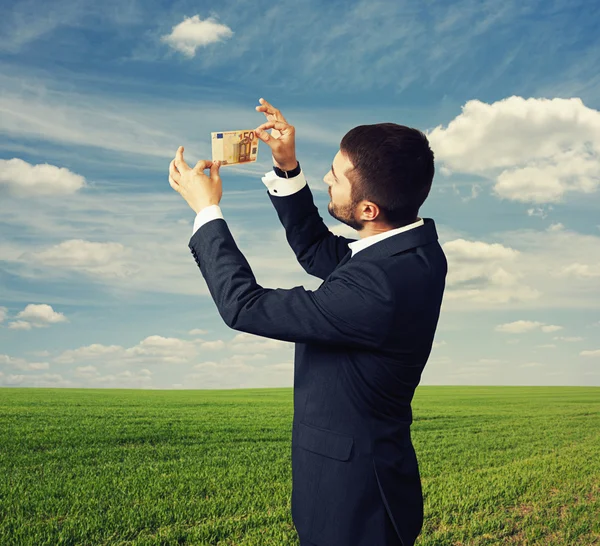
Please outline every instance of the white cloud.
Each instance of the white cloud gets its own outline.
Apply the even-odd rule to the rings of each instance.
[[[293,382],[293,365],[288,362],[255,366],[248,363],[257,360],[265,360],[267,355],[237,354],[215,361],[207,361],[196,364],[192,367],[192,371],[184,376],[183,384],[185,388],[245,388],[268,387],[290,387]]]
[[[486,261],[495,261],[514,260],[520,253],[513,249],[504,247],[500,244],[490,244],[477,241],[474,242],[461,239],[447,242],[444,246],[445,250],[452,254],[460,255],[463,261],[468,261],[475,264],[483,259]]]
[[[152,371],[145,369],[133,371],[127,370],[115,374],[99,375],[87,378],[87,384],[92,387],[111,388],[152,388]]]
[[[32,326],[29,322],[25,321],[13,321],[9,323],[9,329],[20,330],[31,330]]]
[[[101,344],[93,344],[81,347],[77,349],[71,349],[63,351],[60,355],[54,358],[53,361],[57,363],[72,363],[84,360],[93,359],[105,359],[110,356],[112,361],[117,355],[122,353],[123,349],[121,346],[115,345],[106,346]]]
[[[0,385],[12,386],[17,385],[24,387],[84,387],[107,388],[151,388],[153,372],[147,369],[125,370],[118,373],[102,375],[96,366],[89,365],[87,366],[77,366],[73,371],[73,379],[64,378],[62,374],[44,374],[40,375],[30,374],[9,375],[4,379],[0,376]],[[19,369],[26,370],[48,369],[40,367],[30,367],[20,366]]]
[[[543,325],[541,328],[543,332],[548,333],[550,333],[561,330],[564,328],[562,326],[554,325]]]
[[[443,248],[448,260],[447,290],[445,296],[446,300],[470,300],[475,302],[492,304],[531,300],[539,297],[540,292],[524,283],[516,269],[510,270],[510,264],[516,262],[520,255],[520,251],[495,243],[491,244],[479,241],[468,241],[464,239],[457,239],[444,243]]]
[[[211,341],[189,340],[153,335],[147,337],[134,346],[127,348],[117,345],[110,345],[94,344],[64,351],[52,360],[59,364],[79,363],[90,361],[100,364],[109,360],[115,365],[172,364],[192,363],[204,354],[207,350],[211,351],[223,349],[227,349],[240,354],[236,354],[227,358],[235,360],[243,359],[245,361],[262,360],[267,357],[259,351],[271,351],[290,346],[284,342],[264,338],[244,333],[236,336],[226,343],[222,340]]]
[[[64,388],[76,386],[74,382],[68,379],[63,378],[61,374],[52,374],[46,373],[44,374],[10,374],[0,379],[0,385],[7,386],[36,387]]]
[[[194,343],[189,341],[171,337],[165,337],[157,335],[152,335],[141,341],[137,346],[126,349],[124,352],[124,357],[139,357],[159,359],[163,362],[168,363],[178,363],[187,362],[196,355],[196,347]]]
[[[580,352],[580,356],[591,357],[600,357],[600,349],[596,349],[598,350],[585,350]]]
[[[255,374],[259,369],[246,363],[256,359],[250,358],[245,358],[244,355],[233,355],[228,357],[227,357],[218,362],[214,361],[207,361],[196,364],[191,368],[194,370],[218,374],[224,372],[241,371]],[[194,373],[192,374],[187,374],[186,377],[196,379],[198,379],[204,376],[204,374]],[[260,355],[264,358],[265,355]]]
[[[577,342],[582,341],[585,339],[583,337],[575,336],[566,336],[568,337],[562,336],[558,336],[553,338],[555,340],[563,341],[568,342]]]
[[[153,335],[145,338],[137,345],[127,348],[117,345],[110,345],[94,344],[64,351],[52,360],[61,364],[80,362],[87,360],[101,363],[109,358],[114,365],[129,364],[160,363],[187,363],[197,355],[197,345],[192,341]]]
[[[563,327],[555,325],[546,325],[540,322],[534,321],[519,320],[514,322],[497,325],[494,331],[513,334],[520,334],[529,332],[540,329],[544,332],[548,333],[560,330]]]
[[[528,209],[527,212],[528,216],[537,217],[544,219],[547,217],[549,212],[553,210],[553,208],[550,204],[546,207],[537,207]]]
[[[100,373],[98,367],[92,365],[78,366],[72,371],[72,378],[64,377],[64,374],[51,373],[37,374],[5,374],[0,371],[0,386],[39,387],[76,387],[127,388],[152,388],[152,380],[153,372],[147,368],[137,369],[133,371],[129,370],[104,375]],[[30,363],[20,358],[11,357],[7,355],[0,355],[0,365],[4,365],[25,371],[33,371],[46,370],[50,367],[48,363]]]
[[[54,366],[76,364],[71,373],[76,386],[89,387],[122,387],[128,385],[132,388],[154,388],[150,376],[157,377],[157,383],[163,382],[166,368],[170,385],[174,381],[186,388],[231,388],[279,386],[291,386],[293,381],[293,368],[289,361],[285,361],[285,354],[293,356],[292,345],[250,334],[243,334],[225,342],[219,340],[231,354],[216,358],[206,359],[207,351],[205,346],[214,342],[210,341],[189,340],[155,335],[147,337],[132,347],[113,345],[92,344],[63,352],[51,360]],[[256,350],[269,351],[277,360],[273,363],[269,363],[267,355]],[[106,374],[103,370],[128,368],[127,372],[114,372]],[[154,374],[149,371],[151,366],[158,366]],[[276,348],[282,348],[286,351],[276,352]],[[16,363],[26,361],[12,359]],[[26,376],[24,385],[29,381]]]
[[[199,14],[192,17],[185,17],[182,22],[172,27],[171,34],[162,36],[160,39],[174,49],[181,52],[190,58],[195,56],[197,48],[220,42],[223,38],[229,38],[233,35],[233,31],[227,26],[217,22],[215,18],[211,17],[204,20],[200,19]]]
[[[207,350],[219,350],[224,348],[226,343],[222,340],[216,340],[214,341],[208,341],[202,342],[202,349]]]
[[[468,101],[462,108],[462,112],[445,127],[437,126],[428,136],[437,158],[453,171],[480,175],[495,180],[494,192],[498,197],[518,201],[538,204],[560,202],[567,193],[592,193],[598,188],[599,180],[597,174],[600,167],[600,112],[585,106],[579,98],[563,99],[525,98],[512,96],[490,104],[477,100]]]
[[[77,191],[86,185],[85,178],[63,167],[58,167],[47,163],[33,165],[18,158],[6,160],[0,159],[0,191],[5,187],[9,194],[15,197],[26,198],[34,196],[48,196],[67,195]]]
[[[50,365],[48,362],[29,362],[25,359],[18,357],[13,357],[9,355],[5,354],[0,354],[0,365],[6,366],[25,371],[40,370],[45,370],[49,369]]]
[[[520,320],[510,323],[503,324],[495,326],[495,331],[514,334],[526,333],[537,329],[543,324],[539,322],[533,321]]]
[[[64,322],[69,322],[64,314],[56,311],[48,304],[28,304],[25,308],[17,314],[17,318],[29,320],[31,322],[40,325],[46,325]]]
[[[20,369],[27,370],[45,370],[50,368],[50,364],[47,362],[31,362],[25,367],[20,368]]]
[[[566,277],[585,278],[593,278],[600,277],[600,263],[589,265],[591,264],[582,264],[577,262],[572,264],[565,266],[561,269],[559,274]]]
[[[74,376],[78,377],[85,378],[95,377],[100,375],[96,367],[92,365],[86,366],[79,366],[75,368]]]
[[[52,306],[45,304],[28,304],[25,309],[21,311],[17,314],[17,318],[26,320],[16,320],[9,323],[9,328],[16,330],[29,330],[33,327],[40,328],[47,327],[53,324],[64,322],[70,322],[63,313],[57,312],[53,310]]]
[[[289,343],[279,340],[271,339],[247,333],[239,333],[230,341],[231,348],[237,352],[242,353],[256,353],[266,351],[271,351],[280,349],[291,346]]]
[[[540,203],[561,202],[566,193],[570,192],[590,194],[597,190],[598,184],[596,174],[600,166],[596,151],[593,155],[588,156],[587,152],[570,150],[556,155],[543,161],[533,162],[529,165],[504,171],[498,176],[494,189],[497,196],[515,201]]]
[[[477,198],[481,191],[481,186],[478,184],[471,184],[471,190],[470,195],[463,196],[457,186],[457,184],[452,184],[453,192],[460,197],[463,202],[467,202],[473,199]]]
[[[11,374],[5,375],[3,374],[2,384],[5,386],[11,386],[20,385],[27,376],[23,374]]]
[[[128,278],[142,270],[142,265],[138,263],[133,263],[131,259],[132,251],[120,243],[112,242],[95,242],[79,239],[71,239],[42,250],[34,252],[27,251],[18,256],[18,260],[39,266],[40,264],[54,268],[77,271],[104,278]]]
[[[597,278],[590,275],[588,270],[568,269],[570,282],[565,282],[565,268],[574,263],[600,264],[600,236],[578,233],[566,228],[561,224],[554,224],[545,230],[519,229],[490,234],[491,242],[469,241],[462,237],[442,244],[448,260],[447,288],[444,297],[444,309],[461,310],[489,308],[522,309],[560,308],[597,308],[600,297],[600,286]]]
[[[1,306],[0,307],[0,323],[1,323],[6,319],[8,311],[8,308]]]

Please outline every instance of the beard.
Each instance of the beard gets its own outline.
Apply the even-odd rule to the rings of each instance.
[[[356,204],[351,204],[350,206],[342,207],[340,211],[331,200],[328,204],[328,211],[331,216],[342,223],[349,226],[357,231],[361,231],[364,227],[364,224],[354,218],[353,212],[356,208]]]

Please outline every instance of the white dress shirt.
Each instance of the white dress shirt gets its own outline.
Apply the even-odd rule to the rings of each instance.
[[[302,189],[307,183],[302,170],[297,176],[289,178],[279,177],[272,169],[261,178],[271,195],[282,197],[294,194]],[[423,218],[418,218],[416,222],[354,241],[349,244],[353,256],[361,250],[388,237],[404,232],[424,224]],[[210,205],[200,210],[197,214],[194,223],[193,234],[203,225],[207,222],[219,218],[224,219],[222,212],[219,205]]]

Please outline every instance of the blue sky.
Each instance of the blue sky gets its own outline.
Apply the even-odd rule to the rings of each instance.
[[[293,344],[232,331],[223,323],[188,247],[195,213],[168,184],[168,165],[180,143],[185,146],[188,163],[210,158],[210,132],[254,128],[265,120],[255,109],[261,96],[275,105],[296,128],[297,153],[323,219],[334,233],[358,239],[358,233],[328,215],[325,175],[345,133],[357,125],[390,121],[426,130],[436,157],[436,177],[419,216],[434,218],[450,264],[447,287],[435,344],[420,384],[505,385],[600,385],[600,104],[599,6],[589,2],[290,2],[190,2],[92,1],[0,3],[0,386],[171,388],[223,388],[292,386]],[[222,213],[261,286],[271,288],[318,287],[321,281],[306,274],[292,253],[260,177],[272,167],[270,152],[262,143],[255,165],[223,168]]]

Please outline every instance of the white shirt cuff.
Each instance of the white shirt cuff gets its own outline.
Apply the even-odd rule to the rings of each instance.
[[[193,229],[193,234],[203,225],[209,221],[219,218],[224,219],[222,212],[219,205],[210,205],[200,210],[197,214],[195,218]]]
[[[268,192],[272,195],[281,197],[291,195],[301,190],[307,183],[302,170],[296,177],[287,178],[279,177],[272,169],[262,177],[262,181],[268,189]]]
[[[296,177],[286,178],[279,177],[272,169],[261,178],[271,195],[282,197],[291,195],[301,190],[307,183],[302,170]],[[224,219],[222,212],[219,205],[211,205],[204,208],[197,213],[194,223],[193,230],[193,235],[203,225],[209,221],[219,218]]]

